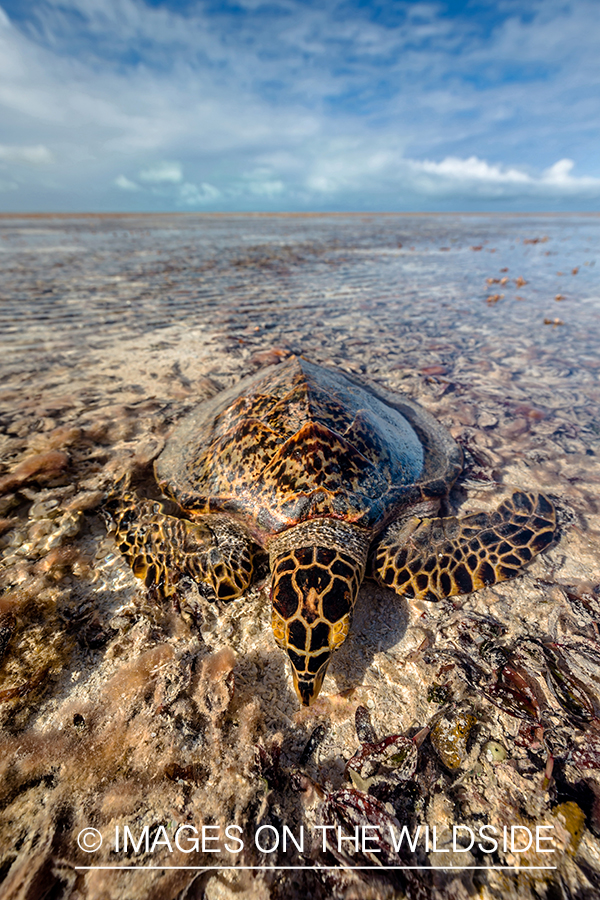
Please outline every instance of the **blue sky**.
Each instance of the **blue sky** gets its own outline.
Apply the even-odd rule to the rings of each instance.
[[[598,210],[600,206],[600,0],[453,0],[434,2],[371,2],[365,0],[232,0],[228,3],[183,0],[0,0],[0,211],[36,211],[423,210]]]

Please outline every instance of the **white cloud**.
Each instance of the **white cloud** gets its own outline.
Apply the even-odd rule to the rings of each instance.
[[[179,203],[191,206],[203,206],[211,203],[217,200],[221,197],[221,192],[212,185],[204,182],[198,186],[192,183],[186,182],[179,188],[177,196]]]
[[[448,157],[438,163],[425,160],[421,161],[411,160],[406,162],[415,170],[438,176],[449,181],[468,182],[472,181],[497,184],[524,184],[532,181],[526,173],[514,168],[506,168],[496,165],[491,165],[475,156],[464,159]]]
[[[286,187],[282,180],[274,179],[269,180],[249,180],[247,188],[251,194],[258,197],[273,198],[285,193]]]
[[[232,196],[249,195],[262,198],[272,199],[286,193],[286,182],[280,178],[274,177],[275,167],[271,166],[261,166],[252,171],[244,173],[239,181],[231,187],[230,192]]]
[[[487,161],[474,155],[466,158],[448,156],[439,161],[412,158],[404,155],[400,147],[374,151],[365,143],[351,142],[332,144],[328,148],[318,147],[304,170],[303,187],[308,195],[320,196],[332,202],[343,196],[356,196],[361,192],[373,197],[400,197],[409,194],[415,198],[437,199],[465,197],[487,200],[521,198],[574,199],[600,197],[600,178],[572,175],[573,160],[564,159],[541,171],[526,167],[505,166]],[[279,159],[279,165],[300,180],[290,160]],[[295,169],[301,165],[298,158]]]
[[[572,177],[571,172],[574,167],[574,161],[567,158],[560,160],[545,170],[542,174],[541,182],[547,185],[568,193],[575,193],[584,192],[588,189],[599,191],[600,183],[600,179],[593,177]]]
[[[140,180],[151,183],[160,184],[175,184],[180,183],[183,179],[182,165],[178,162],[162,162],[150,168],[140,171],[139,176]]]
[[[570,174],[574,166],[574,161],[566,158],[558,161],[552,166],[545,170],[543,174],[544,179],[550,183],[561,185],[570,185],[574,180]]]
[[[514,168],[489,163],[475,156],[465,159],[447,157],[439,163],[423,160],[404,160],[406,164],[419,180],[416,186],[427,192],[437,193],[476,190],[479,194],[486,193],[491,197],[512,196],[517,192],[525,196],[540,195],[600,196],[600,178],[571,176],[574,162],[568,159],[560,160],[550,167],[537,174]]]
[[[116,186],[123,190],[128,191],[140,191],[140,186],[125,176],[121,174],[115,180]]]
[[[4,145],[0,144],[0,161],[12,163],[22,163],[30,165],[45,165],[53,162],[53,154],[43,145],[26,146]]]

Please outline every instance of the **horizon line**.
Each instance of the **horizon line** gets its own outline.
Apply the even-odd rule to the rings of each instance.
[[[111,211],[106,212],[90,211],[70,212],[46,211],[30,212],[0,211],[0,218],[48,218],[108,217],[169,216],[212,216],[216,217],[239,216],[266,217],[308,217],[329,216],[333,217],[354,216],[398,216],[402,217],[425,216],[471,216],[522,217],[536,216],[557,217],[579,216],[594,217],[600,216],[600,211],[579,210],[565,211],[465,211],[461,210],[449,211],[445,210],[435,211],[360,211],[354,210],[344,211],[201,211],[177,210],[179,211]]]

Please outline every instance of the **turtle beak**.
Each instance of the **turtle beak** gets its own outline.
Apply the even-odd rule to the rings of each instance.
[[[296,667],[297,660],[291,659],[293,679],[294,687],[302,706],[307,707],[311,706],[316,699],[320,692],[325,674],[332,654],[321,654],[327,657],[315,675],[307,671],[298,671]],[[294,653],[294,657],[298,658],[298,654]]]

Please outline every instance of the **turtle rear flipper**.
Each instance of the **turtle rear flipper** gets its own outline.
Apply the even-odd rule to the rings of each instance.
[[[232,519],[217,515],[198,519],[193,522],[165,514],[161,503],[149,500],[140,500],[134,492],[126,492],[121,496],[111,498],[105,506],[116,527],[116,541],[136,577],[142,579],[148,589],[163,597],[175,595],[180,577],[188,576],[201,585],[209,586],[210,599],[228,601],[240,596],[250,583],[253,571],[250,543],[246,534]]]
[[[468,593],[517,575],[523,566],[552,542],[556,528],[556,517],[553,505],[543,494],[516,491],[493,512],[473,514],[462,518],[413,518],[390,524],[376,546],[372,558],[372,574],[376,581],[403,596],[434,601],[454,595]]]

